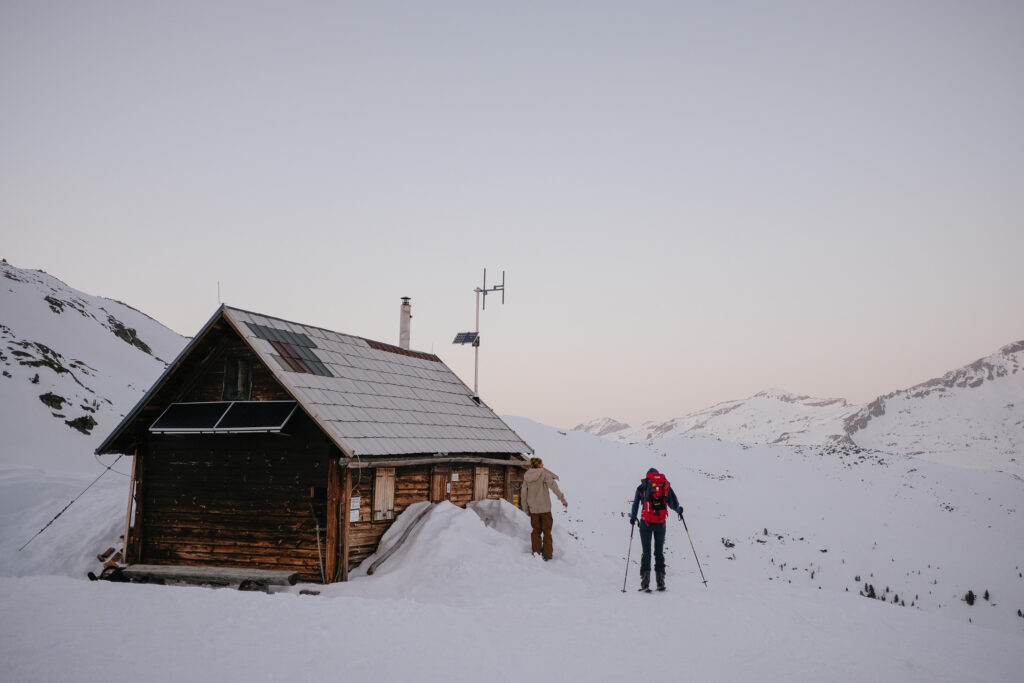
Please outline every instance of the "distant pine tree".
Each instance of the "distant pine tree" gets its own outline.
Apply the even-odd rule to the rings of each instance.
[[[976,597],[972,590],[969,589],[965,595],[963,599],[969,606],[973,606],[975,601]]]

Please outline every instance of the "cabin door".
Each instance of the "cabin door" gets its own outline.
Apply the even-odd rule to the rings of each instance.
[[[451,489],[451,475],[450,466],[445,465],[441,466],[434,466],[431,471],[430,498],[430,502],[438,502],[450,499]]]

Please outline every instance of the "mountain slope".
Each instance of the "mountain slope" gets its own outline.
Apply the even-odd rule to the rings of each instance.
[[[87,471],[99,469],[92,452],[106,433],[113,428],[183,347],[186,339],[124,303],[83,293],[46,273],[17,268],[4,261],[0,265],[0,396],[4,409],[0,414],[0,429],[4,435],[0,463],[24,465],[46,469]]]
[[[878,398],[846,419],[844,429],[855,443],[865,448],[899,452],[954,465],[1001,470],[1024,476],[1024,340],[1003,347],[998,352],[932,380]]]
[[[592,420],[586,423],[579,424],[572,429],[575,431],[580,431],[592,434],[596,436],[603,437],[614,436],[621,432],[632,429],[629,425],[608,417],[603,417]]]
[[[598,421],[579,426],[575,429],[627,442],[651,442],[667,436],[687,435],[714,438],[741,443],[764,443],[821,444],[841,437],[844,420],[858,408],[841,399],[823,399],[797,395],[771,388],[746,399],[726,402],[677,418],[660,423],[650,422],[636,428],[623,428],[601,434],[593,428]]]
[[[604,420],[581,424],[575,429],[629,443],[653,443],[669,436],[701,436],[745,444],[785,443],[797,445],[820,445],[843,442],[866,449],[905,455],[962,467],[1001,470],[1024,477],[1024,340],[1005,346],[996,353],[918,385],[880,397],[865,406],[850,405],[844,399],[822,399],[793,395],[780,390],[766,390],[746,399],[726,402],[663,423],[649,422],[637,428],[609,428]]]

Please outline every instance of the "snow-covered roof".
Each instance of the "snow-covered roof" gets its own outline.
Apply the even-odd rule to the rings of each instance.
[[[485,404],[475,399],[471,390],[437,356],[238,309],[223,305],[182,354],[183,358],[220,317],[228,322],[305,412],[347,456],[377,456],[433,453],[487,453],[518,454],[533,453],[532,449]],[[103,453],[177,365],[177,360],[97,451]]]

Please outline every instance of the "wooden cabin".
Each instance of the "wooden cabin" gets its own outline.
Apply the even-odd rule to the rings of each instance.
[[[302,581],[346,581],[350,569],[375,552],[383,534],[406,507],[419,501],[448,501],[461,506],[472,500],[504,498],[515,504],[530,447],[471,391],[437,356],[222,306],[97,450],[98,454],[120,453],[134,455],[125,534],[125,561],[150,565],[228,567],[296,571]]]

